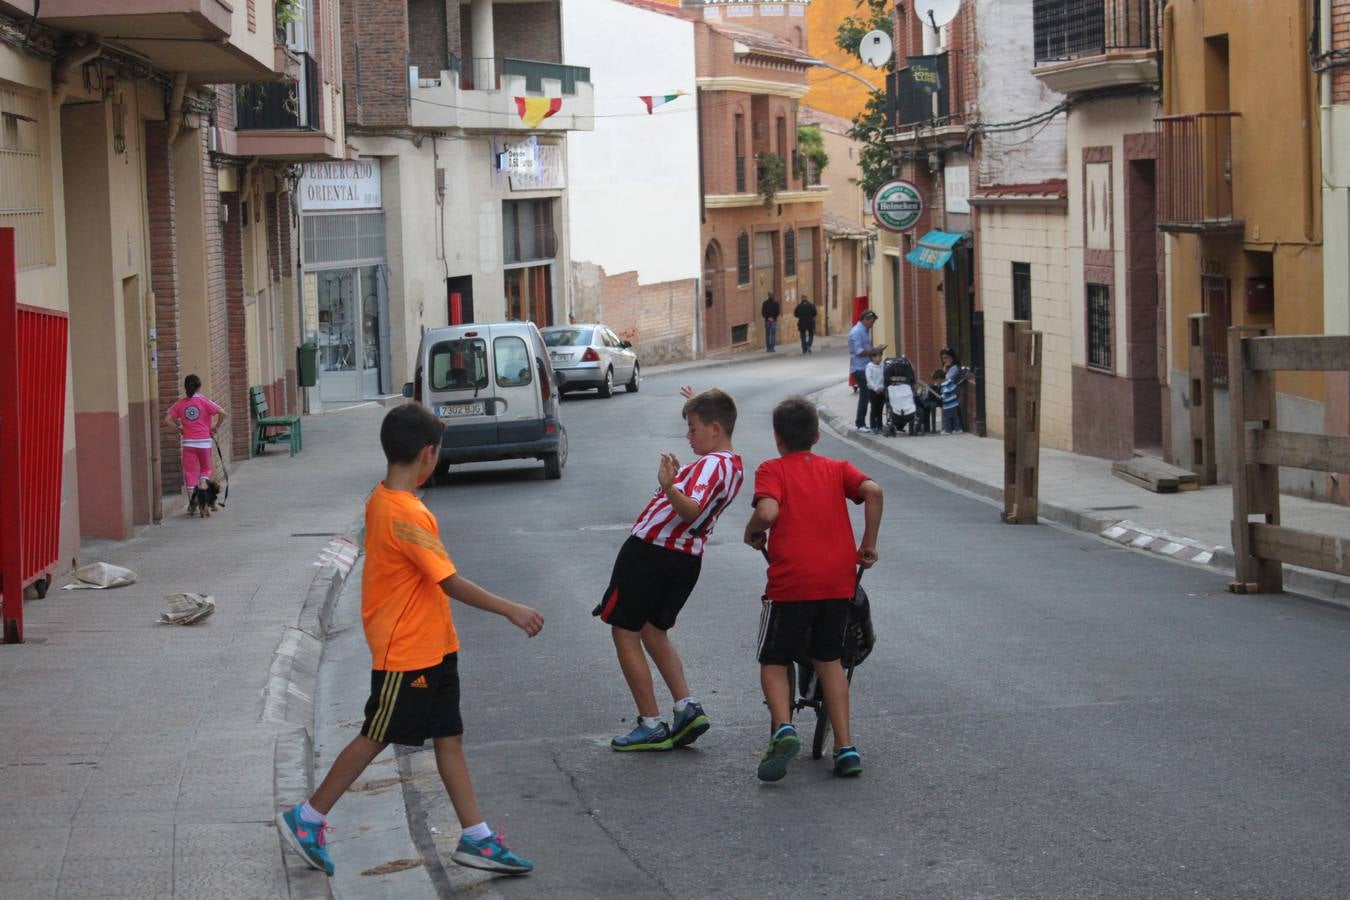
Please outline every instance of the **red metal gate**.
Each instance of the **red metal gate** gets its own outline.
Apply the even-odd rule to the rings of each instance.
[[[38,581],[43,594],[50,581],[49,572],[58,559],[68,337],[68,318],[66,313],[18,305],[14,230],[0,228],[0,599],[5,643],[23,642],[23,587]]]

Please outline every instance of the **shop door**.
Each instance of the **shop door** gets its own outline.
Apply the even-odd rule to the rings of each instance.
[[[379,397],[381,393],[381,383],[380,374],[383,351],[381,336],[382,308],[380,266],[366,266],[357,271],[362,299],[360,326],[360,368],[361,398]]]
[[[782,299],[776,290],[777,282],[777,232],[757,232],[754,236],[753,309],[752,314],[756,320],[760,321],[760,310],[763,302],[772,292],[782,305]]]
[[[322,271],[318,273],[318,302],[320,395],[323,402],[360,400],[379,396],[381,392],[381,363],[384,356],[384,345],[381,332],[384,317],[379,265]]]

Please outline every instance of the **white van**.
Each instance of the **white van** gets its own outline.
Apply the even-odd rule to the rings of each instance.
[[[403,395],[425,405],[446,424],[437,474],[442,476],[451,464],[521,458],[542,459],[547,478],[560,479],[567,457],[567,434],[560,420],[558,381],[538,329],[531,322],[507,322],[443,327],[426,330],[418,348],[413,382],[404,385]]]

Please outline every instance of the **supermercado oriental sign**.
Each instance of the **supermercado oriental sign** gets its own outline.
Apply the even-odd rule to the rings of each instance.
[[[376,158],[335,162],[305,162],[300,182],[301,210],[308,211],[379,209],[382,203],[380,163]]]
[[[878,189],[873,199],[873,211],[874,217],[880,227],[893,232],[907,231],[914,228],[924,212],[924,202],[922,194],[913,183],[902,179],[895,179],[884,184]]]

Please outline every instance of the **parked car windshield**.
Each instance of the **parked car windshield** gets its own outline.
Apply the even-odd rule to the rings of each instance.
[[[435,391],[445,391],[481,389],[489,384],[486,343],[480,338],[445,341],[435,344],[430,353],[430,390]]]
[[[565,328],[545,331],[541,334],[545,343],[549,347],[566,346],[577,346],[588,345],[592,342],[593,330],[588,328]]]

